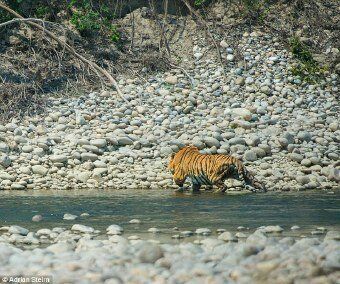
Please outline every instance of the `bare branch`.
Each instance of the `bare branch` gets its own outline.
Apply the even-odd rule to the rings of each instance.
[[[116,88],[117,92],[122,99],[126,102],[128,103],[127,99],[124,97],[117,82],[116,81],[112,76],[112,75],[95,63],[89,60],[83,56],[76,52],[76,51],[73,47],[59,39],[55,34],[46,29],[45,28],[45,27],[38,24],[33,21],[27,20],[25,19],[19,14],[1,2],[0,3],[0,8],[4,9],[5,10],[19,19],[23,22],[28,24],[42,31],[49,37],[56,41],[56,42],[67,50],[73,55],[81,61],[87,64],[91,69],[95,71],[95,73],[99,72],[100,73],[107,78],[110,83],[109,85]]]

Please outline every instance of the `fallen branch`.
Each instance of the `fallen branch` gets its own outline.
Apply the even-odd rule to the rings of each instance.
[[[104,69],[95,63],[87,59],[78,53],[76,51],[74,48],[65,42],[61,41],[55,34],[47,30],[45,27],[38,24],[34,21],[40,20],[38,21],[43,22],[42,20],[36,19],[31,20],[23,18],[22,16],[1,2],[0,3],[0,7],[16,17],[12,22],[10,21],[3,23],[4,24],[11,22],[11,23],[20,22],[26,23],[42,31],[49,37],[56,41],[60,45],[70,52],[73,55],[81,61],[86,64],[98,75],[98,72],[107,78],[110,83],[108,85],[115,88],[118,94],[124,101],[128,103],[128,101],[123,95],[116,80]]]
[[[180,66],[176,65],[172,63],[169,63],[169,65],[180,70],[189,78],[192,89],[195,87],[195,82],[194,80],[184,68]]]

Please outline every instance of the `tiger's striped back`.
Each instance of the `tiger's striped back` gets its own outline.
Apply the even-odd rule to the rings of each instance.
[[[239,179],[245,186],[249,186],[266,191],[262,184],[258,182],[254,176],[246,169],[240,160],[232,156],[221,154],[215,154],[211,155],[207,154],[201,154],[196,146],[186,146],[172,156],[168,168],[173,174],[173,179],[178,186],[182,187],[187,177],[191,178],[193,189],[195,190],[199,189],[201,185],[215,185],[223,191],[227,190],[224,184],[225,179],[233,177]]]

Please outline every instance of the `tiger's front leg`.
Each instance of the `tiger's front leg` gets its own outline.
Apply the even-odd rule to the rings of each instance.
[[[196,193],[200,192],[201,184],[197,183],[194,183],[193,181],[192,186],[192,190],[195,194]]]

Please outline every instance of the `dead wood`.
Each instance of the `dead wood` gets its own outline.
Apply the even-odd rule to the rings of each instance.
[[[123,95],[120,89],[118,84],[111,74],[101,67],[95,63],[89,60],[83,56],[76,52],[74,48],[65,42],[61,40],[53,33],[48,30],[43,26],[36,23],[35,20],[39,20],[37,19],[30,20],[24,18],[19,14],[1,2],[0,3],[0,7],[16,17],[13,21],[9,21],[2,24],[11,24],[17,22],[21,22],[26,23],[42,31],[49,37],[57,42],[60,46],[64,48],[81,61],[89,66],[96,74],[100,73],[101,74],[108,79],[110,87],[115,87],[118,94],[125,102],[128,102],[126,98]],[[43,22],[43,19],[38,21]]]

